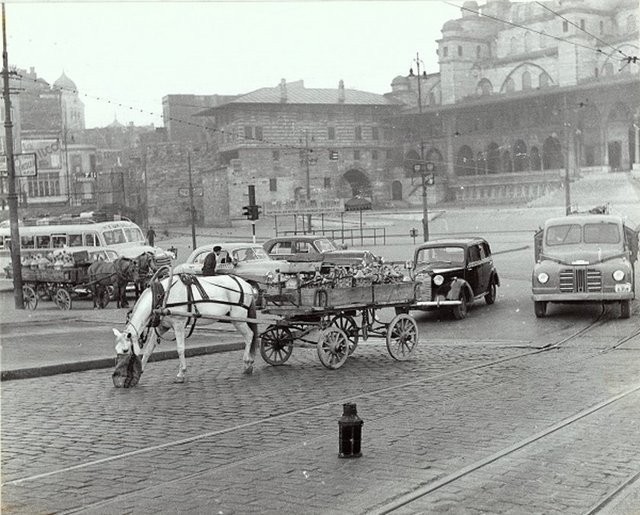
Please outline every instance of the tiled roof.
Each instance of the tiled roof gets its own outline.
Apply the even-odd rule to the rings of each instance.
[[[382,95],[353,89],[343,89],[344,95],[344,101],[339,100],[341,90],[337,88],[328,89],[312,88],[305,88],[301,80],[293,83],[286,83],[286,101],[281,101],[281,86],[262,88],[238,97],[223,105],[252,103],[295,104],[335,104],[358,105],[398,105],[399,103]]]

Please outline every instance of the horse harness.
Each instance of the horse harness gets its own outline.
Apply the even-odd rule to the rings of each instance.
[[[187,325],[190,326],[187,338],[191,336],[195,328],[197,319],[201,316],[199,311],[197,305],[201,303],[210,303],[223,304],[227,305],[231,308],[233,306],[242,307],[248,311],[248,307],[244,305],[244,301],[245,293],[237,278],[233,274],[228,274],[235,282],[238,286],[238,290],[213,283],[217,287],[240,294],[239,302],[234,302],[210,299],[199,279],[195,275],[183,273],[179,274],[179,278],[186,287],[187,297],[187,303],[183,302],[165,303],[172,286],[178,281],[171,283],[166,291],[159,280],[152,281],[150,285],[152,293],[152,315],[147,325],[147,328],[154,328],[158,337],[161,338],[157,329],[160,325],[162,316],[159,312],[160,309],[173,307],[186,306],[188,312],[193,312],[193,316],[188,318]],[[147,331],[143,331],[140,339],[141,343],[145,343],[147,336]],[[195,287],[201,299],[195,299],[194,294]]]

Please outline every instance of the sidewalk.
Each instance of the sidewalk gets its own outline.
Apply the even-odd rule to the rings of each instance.
[[[70,311],[61,311],[52,302],[42,302],[35,311],[13,309],[13,296],[11,292],[1,292],[0,299],[2,318],[0,325],[0,337],[2,353],[0,380],[22,379],[102,368],[114,367],[114,354],[111,327],[122,328],[126,320],[126,310],[111,308],[93,311],[91,302],[81,300]],[[228,324],[216,323],[202,324],[197,327],[193,339],[187,340],[186,357],[243,349],[242,337]],[[174,342],[163,342],[152,355],[150,361],[177,359],[177,353]]]

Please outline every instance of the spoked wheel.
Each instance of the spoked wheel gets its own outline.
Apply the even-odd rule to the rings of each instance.
[[[264,361],[271,365],[276,366],[282,365],[288,360],[292,353],[293,347],[293,337],[288,327],[270,325],[261,336],[260,353]]]
[[[72,302],[71,297],[68,291],[63,288],[58,288],[55,293],[54,300],[55,304],[57,305],[59,309],[64,310],[70,310],[72,306]]]
[[[341,367],[346,361],[349,355],[350,342],[345,332],[340,328],[333,326],[329,326],[320,333],[320,337],[317,346],[317,353],[322,364],[329,369],[336,369]]]
[[[389,354],[396,360],[401,361],[409,359],[415,348],[418,342],[418,328],[415,319],[409,315],[405,314],[400,314],[392,319],[387,329],[386,343]]]
[[[330,325],[332,325],[344,331],[349,341],[349,355],[353,354],[357,347],[359,336],[359,329],[353,317],[346,315],[336,315],[331,321]]]
[[[29,310],[35,310],[38,304],[38,296],[35,290],[30,286],[24,285],[22,289],[23,291],[23,295],[24,307]]]

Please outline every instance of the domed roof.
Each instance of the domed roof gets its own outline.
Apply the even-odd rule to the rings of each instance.
[[[409,81],[407,77],[400,75],[398,76],[397,76],[393,79],[391,84],[393,85],[402,84],[408,83]]]
[[[76,85],[63,71],[62,75],[54,82],[54,87],[56,87],[65,90],[71,90],[76,91],[77,89]]]
[[[457,21],[455,20],[449,20],[444,24],[442,28],[442,32],[449,31],[462,31],[463,29],[462,25]]]
[[[463,5],[463,9],[469,9],[477,12],[478,10],[478,3],[474,0],[466,0]]]

